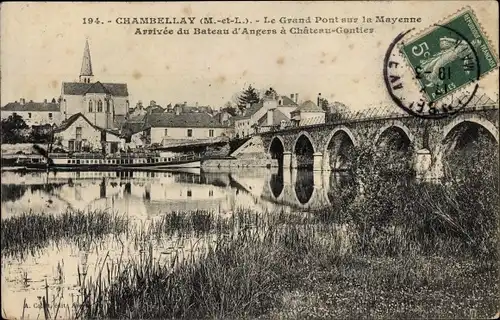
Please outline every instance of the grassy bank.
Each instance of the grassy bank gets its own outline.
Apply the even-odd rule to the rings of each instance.
[[[2,245],[1,252],[2,256],[16,256],[22,258],[26,254],[31,254],[45,247],[51,242],[57,242],[63,239],[75,239],[82,237],[91,240],[104,235],[111,234],[118,234],[127,230],[129,223],[128,219],[124,216],[106,211],[67,211],[59,215],[41,214],[32,212],[26,213],[2,220],[1,225],[1,241]]]
[[[498,150],[478,145],[480,152],[458,157],[460,164],[454,167],[452,159],[448,159],[447,174],[441,183],[430,184],[414,181],[411,166],[411,150],[376,150],[369,146],[362,146],[352,151],[352,184],[338,190],[336,202],[332,207],[305,214],[265,213],[253,224],[251,214],[236,214],[237,226],[250,226],[216,234],[216,242],[197,259],[162,265],[152,257],[152,249],[126,264],[106,266],[109,271],[94,281],[88,281],[83,289],[84,299],[79,316],[87,318],[228,318],[461,318],[489,318],[498,311],[498,216],[499,212],[498,183]],[[205,215],[199,228],[206,230],[222,224]],[[177,225],[184,230],[186,224],[170,221],[163,225]],[[161,223],[158,230],[166,230]]]
[[[307,317],[346,318],[372,317],[395,318],[449,317],[454,318],[468,317],[472,309],[480,317],[488,317],[496,312],[498,285],[497,263],[489,259],[479,260],[471,256],[447,256],[407,252],[397,256],[364,254],[359,249],[361,238],[350,230],[324,224],[275,224],[261,224],[258,230],[245,229],[231,236],[219,236],[215,244],[201,258],[172,265],[160,265],[148,251],[138,259],[122,265],[108,265],[102,277],[93,282],[88,282],[84,289],[85,302],[82,306],[83,318],[130,318],[225,318],[229,319],[250,317],[303,318]],[[418,253],[424,248],[415,248]]]

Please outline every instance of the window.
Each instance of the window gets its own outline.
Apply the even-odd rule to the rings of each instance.
[[[192,129],[187,129],[187,135],[188,137],[192,137]]]
[[[191,197],[192,195],[192,191],[191,190],[187,190],[187,197]]]
[[[75,151],[81,151],[82,149],[82,142],[81,140],[77,140],[75,144]]]
[[[215,130],[211,129],[209,131],[209,137],[214,137],[214,131]]]
[[[70,140],[68,143],[68,147],[70,151],[74,151],[75,146],[74,144],[74,140]]]
[[[209,197],[212,197],[213,195],[213,190],[209,190]]]
[[[98,100],[97,105],[97,112],[103,112],[103,104],[101,100]]]
[[[164,136],[168,136],[168,129],[164,129]]]
[[[52,120],[53,114],[51,113],[48,114],[50,120]]]
[[[30,113],[28,113],[28,118],[30,118],[31,120],[32,114]]]
[[[110,113],[110,101],[108,100],[106,100],[106,112],[109,113]]]
[[[88,104],[89,106],[89,112],[93,112],[93,102],[91,101],[90,100]]]
[[[81,140],[82,138],[82,127],[76,127],[76,140]]]

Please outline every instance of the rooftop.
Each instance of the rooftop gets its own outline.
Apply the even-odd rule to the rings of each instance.
[[[36,112],[59,112],[60,108],[58,103],[46,102],[34,102],[30,101],[30,102],[23,103],[17,102],[11,102],[2,107],[1,111],[14,111],[21,112],[25,111],[27,112],[31,111]]]
[[[62,93],[68,95],[84,95],[88,93],[108,93],[114,96],[121,97],[128,97],[128,89],[127,84],[121,83],[102,83],[98,81],[94,83],[72,82],[63,82],[62,87]]]
[[[292,112],[293,114],[301,112],[320,112],[324,113],[325,112],[322,108],[318,107],[315,103],[310,100],[308,100],[303,103],[295,110]]]
[[[178,115],[174,113],[163,113],[151,115],[147,117],[145,127],[166,127],[164,128],[173,127],[179,127],[186,128],[190,127],[197,128],[224,128],[228,127],[219,122],[208,114],[204,113],[182,113]]]

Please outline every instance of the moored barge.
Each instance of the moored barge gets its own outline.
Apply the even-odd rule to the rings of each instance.
[[[30,158],[19,157],[13,164],[17,167],[23,167],[29,170],[72,171],[99,171],[146,170],[159,170],[181,168],[201,168],[201,157],[195,154],[178,155],[144,154],[129,153],[116,155],[105,155],[94,153],[75,153],[73,154],[49,154],[48,159],[43,157],[39,157],[38,161],[34,161]]]

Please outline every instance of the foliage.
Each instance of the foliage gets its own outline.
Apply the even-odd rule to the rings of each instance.
[[[276,90],[271,87],[264,92],[264,97],[273,97],[277,95],[277,94]]]
[[[339,120],[344,119],[348,111],[348,107],[344,104],[337,101],[330,104],[323,109],[326,111],[326,120],[327,122],[331,122]]]
[[[227,102],[226,102],[224,106],[224,107],[220,110],[224,112],[224,111],[228,113],[232,116],[236,116],[238,111],[236,107],[234,107],[232,103],[229,101]]]
[[[239,95],[238,100],[238,107],[242,113],[246,108],[248,104],[252,105],[253,104],[258,103],[260,100],[258,91],[251,85],[248,85],[250,86],[246,89]]]
[[[33,125],[30,133],[29,140],[31,142],[39,142],[46,143],[51,141],[51,136],[52,126],[49,124],[44,124],[46,125],[41,125],[37,126]]]
[[[1,139],[2,143],[22,143],[27,142],[29,134],[29,126],[25,122],[21,116],[16,114],[12,114],[7,118],[1,120]]]
[[[28,126],[24,120],[21,115],[10,115],[7,119],[2,119],[1,124],[1,137],[2,143],[46,143],[50,142],[51,138],[51,134],[52,126],[49,124]]]
[[[454,176],[441,183],[422,183],[414,179],[412,167],[412,147],[406,149],[364,145],[356,147],[352,161],[352,172],[358,188],[362,194],[347,209],[347,215],[360,232],[360,250],[382,254],[396,254],[407,246],[419,247],[422,253],[434,252],[438,244],[453,242],[456,250],[474,255],[493,256],[497,254],[498,237],[496,223],[499,211],[498,184],[498,151],[491,143],[479,138],[474,144],[474,151],[467,151],[477,156],[463,157],[463,151],[455,150],[456,156],[444,159],[453,169]],[[405,245],[397,245],[385,242],[389,239],[399,241]]]

